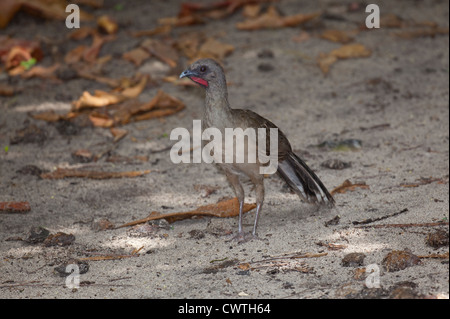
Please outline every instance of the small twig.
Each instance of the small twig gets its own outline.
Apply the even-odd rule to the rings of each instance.
[[[277,257],[273,257],[256,261],[249,262],[252,264],[277,260],[290,259],[309,258],[315,258],[325,256],[329,254],[326,252],[322,252],[324,253],[310,253],[300,254],[289,256],[289,255]]]
[[[133,257],[137,257],[140,255],[136,254],[131,254],[129,255],[111,255],[93,256],[89,257],[79,258],[80,261],[95,261],[112,260],[128,258]]]
[[[394,213],[390,215],[388,215],[373,219],[370,218],[362,221],[352,221],[353,225],[366,224],[378,221],[392,217],[396,216],[400,214],[408,211],[408,209],[406,208],[398,212]]]
[[[443,254],[438,254],[422,255],[417,256],[420,258],[429,258],[444,259],[448,259],[449,257],[449,252],[447,252]]]
[[[442,226],[449,225],[449,222],[436,222],[432,223],[421,223],[401,224],[389,224],[373,225],[369,225],[357,226],[354,228],[393,228],[398,227],[396,228],[411,227],[429,227]]]

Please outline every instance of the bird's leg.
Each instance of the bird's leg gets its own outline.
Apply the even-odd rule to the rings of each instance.
[[[237,234],[230,239],[232,240],[236,240],[239,242],[241,242],[245,240],[245,236],[242,225],[243,217],[243,210],[245,195],[244,190],[239,180],[238,176],[228,172],[226,172],[226,174],[227,178],[234,190],[236,196],[239,202],[239,211],[238,230],[238,234]]]
[[[261,209],[263,204],[264,198],[264,181],[265,180],[261,179],[255,183],[256,199],[256,203],[257,203],[255,220],[252,235],[254,236],[252,237],[257,237],[256,232],[259,217]]]

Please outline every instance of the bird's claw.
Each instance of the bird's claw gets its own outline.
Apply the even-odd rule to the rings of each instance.
[[[253,239],[262,240],[261,238],[260,238],[255,234],[248,232],[238,232],[238,233],[234,235],[230,235],[230,237],[226,239],[226,242],[236,241],[239,244],[247,242],[253,240]]]

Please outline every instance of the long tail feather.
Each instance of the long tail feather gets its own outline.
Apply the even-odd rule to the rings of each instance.
[[[286,157],[284,160],[278,163],[278,173],[295,192],[302,198],[308,202],[319,204],[325,204],[331,206],[333,206],[335,202],[333,198],[316,174],[307,166],[305,162],[298,157],[298,156],[291,152]]]

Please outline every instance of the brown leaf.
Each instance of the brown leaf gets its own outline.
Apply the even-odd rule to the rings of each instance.
[[[20,202],[9,201],[11,202],[0,202],[0,212],[14,213],[18,213],[27,212],[31,210],[30,204],[26,201]]]
[[[345,193],[350,190],[350,191],[354,191],[357,188],[369,189],[369,186],[364,183],[360,183],[354,184],[349,181],[350,180],[345,180],[342,184],[331,191],[331,195],[333,195],[337,193],[341,193],[339,194]]]
[[[178,112],[184,108],[185,104],[180,100],[174,97],[169,95],[163,91],[159,90],[156,96],[152,100],[147,103],[141,104],[136,103],[133,105],[122,107],[117,111],[114,115],[115,122],[121,124],[125,124],[131,121],[131,119],[136,120],[134,121],[146,120],[159,117],[168,116]]]
[[[151,172],[150,170],[140,171],[111,172],[95,171],[91,171],[75,169],[70,169],[58,168],[54,171],[49,173],[44,173],[39,176],[44,179],[52,179],[75,178],[105,179],[119,178],[130,177],[136,177],[141,176],[147,174]]]
[[[99,127],[109,128],[113,126],[114,124],[114,120],[107,115],[107,114],[95,112],[91,112],[89,115],[89,119],[92,123],[94,126]]]
[[[352,44],[349,44],[341,46],[341,47],[334,50],[329,53],[331,55],[341,59],[350,58],[367,57],[371,55],[371,51],[367,49],[364,45],[356,43]]]
[[[98,18],[97,19],[97,24],[100,29],[104,31],[108,34],[113,34],[117,32],[118,28],[118,24],[112,18],[107,15],[103,15]]]
[[[148,76],[141,76],[138,83],[131,87],[126,88],[119,92],[107,92],[99,90],[96,90],[92,96],[88,91],[84,91],[82,95],[78,100],[73,103],[75,110],[80,110],[86,108],[96,107],[96,108],[119,103],[128,99],[136,98],[143,90],[147,82]]]
[[[197,16],[191,15],[193,16],[177,17],[170,17],[162,18],[158,19],[158,23],[164,26],[178,27],[185,26],[189,26],[199,24],[203,24],[204,20]]]
[[[219,42],[213,38],[208,38],[200,47],[195,59],[206,58],[212,58],[220,61],[230,54],[234,51],[234,46],[229,44]]]
[[[97,75],[93,74],[91,69],[89,68],[79,68],[77,71],[77,75],[83,78],[96,81],[100,83],[106,84],[110,86],[111,87],[116,88],[120,86],[121,82],[120,80]]]
[[[400,37],[406,39],[412,39],[420,37],[434,37],[438,35],[442,35],[449,34],[449,28],[435,27],[431,28],[425,28],[417,30],[407,31],[402,31],[394,33],[397,37]]]
[[[353,41],[353,39],[349,34],[349,32],[338,30],[325,30],[321,35],[320,37],[327,40],[344,44],[346,44],[352,41]]]
[[[99,107],[108,106],[106,105],[115,104],[125,100],[125,97],[120,94],[116,93],[111,93],[99,90],[96,90],[92,96],[88,91],[84,91],[82,95],[78,100],[74,102],[75,110],[80,110],[84,108]]]
[[[191,60],[195,57],[197,53],[201,43],[204,41],[205,37],[203,33],[197,32],[191,32],[180,35],[175,43],[176,48],[184,55]]]
[[[110,131],[114,138],[114,142],[118,142],[120,140],[128,134],[128,130],[117,128],[110,128]]]
[[[83,55],[85,51],[87,48],[87,46],[83,45],[81,45],[73,49],[67,53],[66,54],[64,58],[64,62],[67,64],[73,64],[79,62],[83,57]]]
[[[122,55],[123,59],[124,59],[133,63],[137,66],[139,66],[147,59],[151,56],[146,50],[140,47],[139,47],[127,52],[126,52]]]
[[[96,29],[93,27],[88,27],[84,26],[86,27],[81,27],[71,32],[68,36],[69,39],[77,40],[81,40],[84,39],[89,36],[93,36],[96,32]]]
[[[0,28],[2,29],[8,25],[8,24],[15,15],[20,9],[21,8],[21,4],[19,1],[15,0],[2,0],[0,3]]]
[[[31,117],[35,119],[42,120],[49,122],[56,122],[65,118],[64,115],[57,114],[54,110],[49,110],[51,111],[46,111],[35,114],[31,114]]]
[[[322,53],[321,52],[317,58],[317,62],[320,68],[324,74],[327,74],[329,71],[331,65],[335,63],[338,59],[337,57],[329,54]]]
[[[21,74],[21,77],[26,79],[34,77],[44,78],[47,79],[51,79],[55,81],[60,81],[56,76],[54,73],[60,67],[60,63],[55,63],[55,64],[49,67],[35,66]]]
[[[178,54],[171,44],[169,44],[161,40],[152,39],[148,39],[143,41],[140,46],[145,50],[160,60],[168,65],[173,68],[177,65],[178,59]]]
[[[133,37],[151,36],[163,34],[168,34],[172,30],[172,26],[168,25],[162,25],[164,26],[159,26],[152,29],[148,30],[135,31],[131,33]]]
[[[143,219],[130,222],[117,227],[118,228],[132,226],[152,220],[162,219],[166,219],[170,223],[180,220],[191,218],[195,216],[210,216],[224,218],[237,216],[239,213],[239,203],[236,197],[232,199],[226,200],[221,201],[216,204],[213,204],[202,206],[192,211],[163,214],[156,212],[152,212],[148,217]],[[244,204],[243,212],[245,213],[255,208],[257,206],[254,204]]]
[[[7,69],[14,67],[19,66],[22,61],[27,61],[34,57],[39,62],[43,57],[43,53],[40,46],[39,42],[35,41],[31,41],[20,39],[12,38],[5,36],[0,36],[0,58],[1,62],[5,65]]]
[[[249,18],[255,18],[259,15],[261,8],[261,4],[257,3],[253,4],[248,4],[244,6],[242,13],[244,17]]]
[[[288,16],[281,16],[277,10],[274,6],[270,6],[266,12],[256,18],[252,19],[248,19],[242,22],[238,22],[236,25],[237,29],[242,30],[248,30],[271,29],[287,27],[293,27],[307,22],[321,15],[320,12],[309,14],[299,14]]]
[[[7,84],[1,83],[0,84],[0,96],[13,96],[15,92],[15,90],[13,86]]]
[[[64,21],[67,17],[66,8],[69,3],[64,0],[2,0],[0,3],[0,28],[6,27],[7,25],[17,12],[22,10],[28,13],[50,19],[60,20]],[[82,10],[80,10],[80,18],[82,21],[86,20],[90,20],[94,17]]]
[[[112,35],[104,36],[99,35],[95,33],[93,37],[93,41],[91,46],[85,49],[83,53],[83,58],[86,62],[90,62],[91,63],[96,62],[98,55],[103,44],[116,38]]]
[[[357,43],[350,44],[344,45],[334,50],[327,54],[321,52],[317,58],[317,62],[323,73],[327,74],[331,65],[335,63],[338,59],[355,58],[367,57],[371,55],[371,51],[364,46]]]

